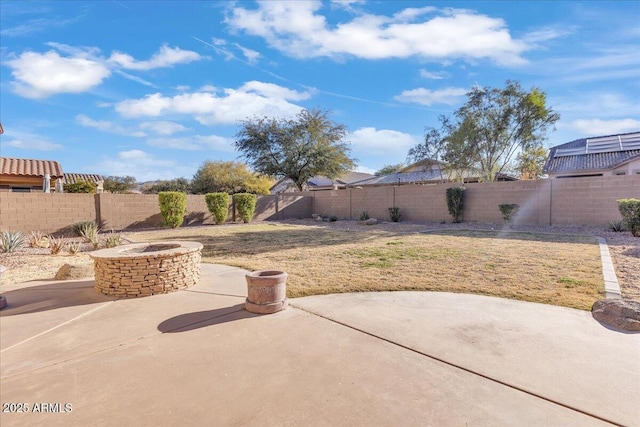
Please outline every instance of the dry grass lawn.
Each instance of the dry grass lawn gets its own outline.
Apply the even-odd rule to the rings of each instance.
[[[604,287],[598,245],[594,238],[585,236],[450,230],[427,233],[397,233],[379,230],[355,231],[334,230],[318,227],[277,224],[257,224],[241,226],[216,226],[134,233],[130,237],[137,241],[151,241],[171,239],[194,240],[204,244],[203,261],[231,265],[251,270],[276,269],[289,272],[288,297],[344,292],[409,290],[424,290],[481,294],[557,305],[589,310],[595,301],[604,297]]]

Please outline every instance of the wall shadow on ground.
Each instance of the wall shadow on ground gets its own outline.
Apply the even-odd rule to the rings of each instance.
[[[219,257],[233,254],[238,256],[262,254],[291,249],[308,249],[317,247],[336,246],[347,244],[353,244],[372,239],[372,235],[368,233],[350,232],[312,228],[306,230],[279,228],[274,227],[274,230],[250,231],[241,231],[228,235],[198,235],[182,236],[178,233],[174,236],[167,236],[162,240],[179,240],[196,241],[202,243],[204,247],[202,253],[202,257]],[[403,234],[392,233],[379,234],[380,238],[392,237]]]

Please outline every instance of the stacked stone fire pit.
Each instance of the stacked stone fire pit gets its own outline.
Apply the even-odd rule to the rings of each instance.
[[[149,296],[157,294],[167,293],[193,286],[198,282],[200,275],[201,252],[203,245],[197,242],[179,241],[167,241],[155,243],[139,243],[95,251],[90,254],[94,262],[95,284],[95,290],[101,294],[125,298]]]

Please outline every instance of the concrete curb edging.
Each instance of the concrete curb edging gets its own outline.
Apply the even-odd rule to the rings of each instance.
[[[598,236],[594,236],[597,238],[599,245],[601,258],[603,275],[605,288],[605,298],[622,299],[621,292],[608,247],[606,240]]]

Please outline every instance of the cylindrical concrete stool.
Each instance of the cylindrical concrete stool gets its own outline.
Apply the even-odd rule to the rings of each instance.
[[[246,275],[248,295],[245,304],[245,309],[251,313],[262,314],[271,314],[283,310],[289,305],[286,296],[286,281],[288,276],[286,272],[278,271],[255,271]]]

